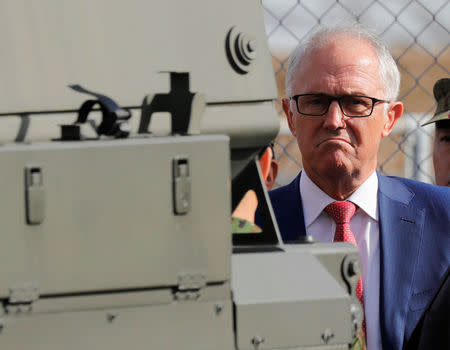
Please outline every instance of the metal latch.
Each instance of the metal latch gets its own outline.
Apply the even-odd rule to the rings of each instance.
[[[43,173],[41,167],[37,166],[31,166],[25,168],[25,182],[26,212],[26,216],[27,224],[33,225],[40,224],[44,220],[45,210],[45,191],[43,183]]]
[[[178,288],[174,292],[174,298],[179,301],[184,301],[195,300],[199,299],[201,295],[200,290],[206,286],[206,277],[204,273],[190,273],[180,273],[178,276]]]
[[[363,310],[361,305],[356,295],[356,286],[360,276],[359,258],[357,253],[356,253],[346,255],[342,262],[341,268],[343,278],[347,285],[349,294],[351,295],[351,299],[350,310],[352,326],[352,335],[353,337],[357,336],[358,330],[361,328],[363,320]],[[325,338],[323,339],[326,344]]]
[[[191,194],[191,182],[189,164],[189,160],[187,156],[178,156],[173,159],[173,203],[174,213],[177,215],[182,215],[187,214],[190,208]]]

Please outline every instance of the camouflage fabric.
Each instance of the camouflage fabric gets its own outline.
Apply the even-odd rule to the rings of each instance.
[[[232,232],[235,233],[260,233],[263,231],[260,227],[253,223],[247,220],[236,217],[232,217]]]
[[[366,348],[365,335],[363,330],[362,327],[359,331],[358,336],[355,338],[354,338],[351,350],[366,350]]]

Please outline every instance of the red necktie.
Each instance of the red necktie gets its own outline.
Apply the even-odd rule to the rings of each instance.
[[[358,247],[354,236],[350,228],[350,221],[354,214],[356,210],[356,205],[349,201],[335,201],[328,205],[324,210],[336,223],[336,229],[334,238],[334,242],[347,242],[351,243],[356,247]],[[356,289],[356,295],[360,302],[364,308],[363,294],[362,281],[361,276],[357,282]],[[365,319],[363,322],[363,328],[365,331]]]

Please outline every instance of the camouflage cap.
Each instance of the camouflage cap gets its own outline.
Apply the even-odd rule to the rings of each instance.
[[[434,86],[433,89],[434,96],[438,104],[435,112],[433,116],[429,121],[425,122],[422,126],[435,122],[446,119],[450,119],[449,113],[450,111],[450,78],[444,78],[437,81]]]

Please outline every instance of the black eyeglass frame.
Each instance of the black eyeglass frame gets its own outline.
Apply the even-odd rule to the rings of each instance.
[[[289,97],[290,100],[294,100],[298,113],[303,115],[312,116],[317,116],[317,117],[325,115],[329,110],[330,105],[333,101],[337,101],[341,111],[344,116],[351,118],[363,118],[370,117],[376,104],[381,102],[384,103],[389,103],[392,101],[379,99],[372,97],[361,95],[349,95],[333,96],[325,94],[313,94],[300,94]],[[353,115],[347,115],[344,111],[340,100],[344,97],[358,97],[367,98],[371,100],[372,104],[370,112],[368,115],[357,116]],[[298,100],[302,96],[315,96],[326,97],[328,100],[328,106],[325,111],[321,114],[310,114],[301,112],[299,107]]]

